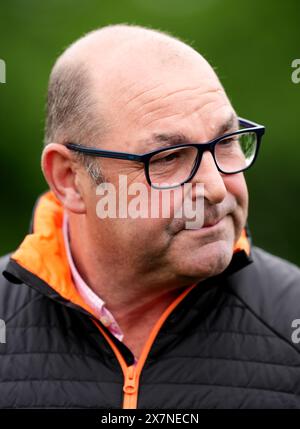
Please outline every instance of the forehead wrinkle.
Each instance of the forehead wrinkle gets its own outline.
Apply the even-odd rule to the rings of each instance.
[[[138,99],[143,96],[149,93],[150,93],[155,90],[162,85],[161,83],[156,85],[155,85],[152,87],[147,89],[143,89],[143,90],[136,94],[128,100],[126,101],[126,105],[130,105],[130,104]],[[158,99],[156,98],[149,100],[146,104],[147,104],[156,100]],[[132,86],[134,86],[133,84]]]
[[[159,101],[163,101],[174,95],[180,94],[184,92],[198,92],[197,96],[203,96],[201,95],[217,92],[221,90],[221,88],[219,88],[207,89],[201,92],[199,92],[200,90],[199,86],[198,85],[195,87],[187,87],[174,89],[174,90],[169,92],[164,95],[161,95],[158,99]],[[188,95],[186,96],[190,97],[190,95]],[[154,100],[153,100],[151,101],[156,101]]]
[[[208,89],[200,92],[200,89],[198,85],[197,87],[177,89],[169,92],[164,95],[161,95],[155,98],[153,98],[145,102],[139,109],[140,110],[141,110],[146,106],[152,103],[159,102],[165,102],[169,98],[175,95],[180,94],[184,92],[196,92],[194,96],[195,98],[200,97],[204,95],[209,95],[212,93],[218,92],[222,92],[222,88],[218,88]],[[165,108],[167,106],[163,105],[165,106],[161,106],[157,109],[155,110],[160,110]],[[150,91],[144,91],[146,92],[140,94],[139,96],[146,94],[146,93]],[[187,98],[189,99],[191,95],[187,94]],[[152,88],[155,89],[162,85],[157,85],[159,86]],[[135,97],[135,99],[137,98],[139,97]]]
[[[197,110],[205,108],[209,105],[216,102],[216,100],[211,98],[212,94],[223,93],[222,88],[217,87],[203,90],[199,86],[192,88],[183,88],[174,90],[164,95],[161,95],[145,102],[138,107],[134,109],[134,115],[140,115],[138,119],[143,121],[146,127],[159,119],[162,113],[164,119],[180,115],[187,116]],[[178,102],[174,101],[169,101],[169,98],[182,94],[183,92],[186,96]],[[188,100],[189,106],[188,110],[184,114],[183,110],[178,110],[180,105]],[[163,112],[170,110],[165,116]],[[201,100],[201,105],[199,106],[199,100]],[[225,92],[223,97],[226,97]]]

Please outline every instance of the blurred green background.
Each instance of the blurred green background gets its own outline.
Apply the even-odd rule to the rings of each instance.
[[[7,84],[0,84],[0,107],[1,147],[0,166],[1,192],[0,253],[4,254],[15,249],[28,231],[32,208],[37,196],[47,188],[40,169],[40,157],[43,139],[44,109],[48,76],[55,59],[70,43],[90,30],[109,24],[123,22],[139,24],[166,30],[190,43],[209,60],[215,68],[238,114],[265,125],[267,129],[258,161],[253,169],[246,173],[250,196],[249,223],[254,243],[299,265],[300,255],[298,222],[299,216],[299,196],[300,146],[299,137],[300,84],[294,84],[291,79],[293,59],[300,58],[300,39],[299,28],[300,6],[299,0],[276,1],[272,0],[151,0],[126,0],[122,1],[96,0],[0,0],[0,57],[6,61]]]

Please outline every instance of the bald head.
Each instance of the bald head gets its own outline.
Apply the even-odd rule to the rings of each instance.
[[[122,97],[128,88],[136,87],[137,94],[148,87],[155,87],[163,77],[168,78],[168,74],[176,72],[176,68],[188,67],[197,61],[205,73],[216,79],[214,72],[204,58],[192,48],[179,40],[165,33],[158,31],[136,26],[120,25],[112,25],[89,33],[74,43],[59,57],[54,66],[49,81],[45,143],[55,142],[62,143],[74,139],[87,145],[95,144],[115,123],[114,105],[117,100]]]

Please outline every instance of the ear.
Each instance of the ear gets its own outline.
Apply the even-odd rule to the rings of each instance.
[[[72,158],[72,152],[62,144],[54,143],[50,143],[43,150],[41,161],[41,167],[46,180],[49,186],[56,196],[61,202],[64,207],[77,214],[82,214],[86,212],[85,202],[83,196],[83,190],[80,184],[79,176],[80,172],[78,167]]]

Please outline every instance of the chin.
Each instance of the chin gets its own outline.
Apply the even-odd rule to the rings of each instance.
[[[204,280],[205,279],[219,274],[225,270],[231,261],[233,252],[232,249],[232,243],[227,243],[229,242],[221,240],[207,244],[193,251],[194,252],[189,251],[185,252],[178,265],[179,270],[181,275]]]

